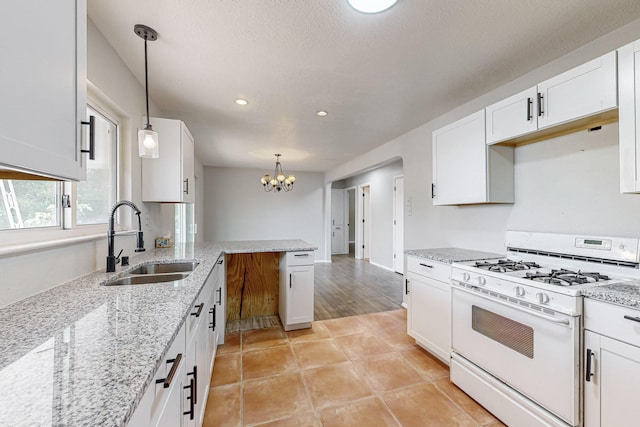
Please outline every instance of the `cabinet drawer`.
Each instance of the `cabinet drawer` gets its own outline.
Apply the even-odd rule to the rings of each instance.
[[[640,347],[640,310],[638,310],[588,298],[584,299],[585,329],[589,330],[600,334],[635,346]]]
[[[450,281],[451,271],[451,264],[447,264],[423,258],[408,256],[407,259],[407,268],[408,272],[436,279],[447,283]]]
[[[310,265],[314,263],[314,251],[297,251],[295,252],[286,252],[286,266],[305,265]]]

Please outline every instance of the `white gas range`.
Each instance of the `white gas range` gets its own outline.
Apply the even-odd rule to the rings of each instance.
[[[611,283],[640,277],[640,239],[632,238],[577,236],[573,235],[508,231],[506,235],[507,259],[452,264],[452,345],[451,380],[508,424],[520,426],[581,426],[581,369],[582,303],[581,290],[588,286]]]

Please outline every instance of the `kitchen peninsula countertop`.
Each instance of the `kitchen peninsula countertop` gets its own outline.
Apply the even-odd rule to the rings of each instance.
[[[582,290],[581,293],[586,297],[612,303],[640,310],[640,280],[633,280],[598,286],[597,285]]]
[[[0,309],[0,425],[23,426],[67,425],[72,426],[98,425],[103,426],[122,426],[127,423],[175,337],[220,255],[226,253],[312,251],[318,248],[301,240],[271,240],[266,241],[222,242],[203,244],[178,244],[172,248],[150,250],[132,259],[133,264],[114,273],[94,272]],[[200,263],[192,274],[182,281],[130,286],[102,286],[103,282],[126,273],[139,265],[155,262],[172,262],[195,259]]]
[[[405,254],[444,263],[449,263],[471,261],[487,259],[503,258],[505,256],[499,254],[459,248],[447,247],[449,248],[418,249],[406,250]]]

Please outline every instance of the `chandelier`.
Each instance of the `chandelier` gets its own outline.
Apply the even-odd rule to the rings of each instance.
[[[281,164],[279,160],[281,154],[275,154],[276,158],[276,163],[274,173],[272,178],[268,173],[263,176],[260,181],[263,184],[264,190],[268,192],[273,190],[274,192],[287,191],[292,190],[295,180],[295,178],[292,174],[285,178],[285,174],[283,173]]]

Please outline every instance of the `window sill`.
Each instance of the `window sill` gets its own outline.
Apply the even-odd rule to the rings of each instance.
[[[4,257],[16,255],[24,253],[45,250],[53,248],[66,246],[105,238],[105,234],[103,231],[102,233],[77,236],[53,240],[27,243],[16,243],[6,246],[0,247],[0,257]]]

